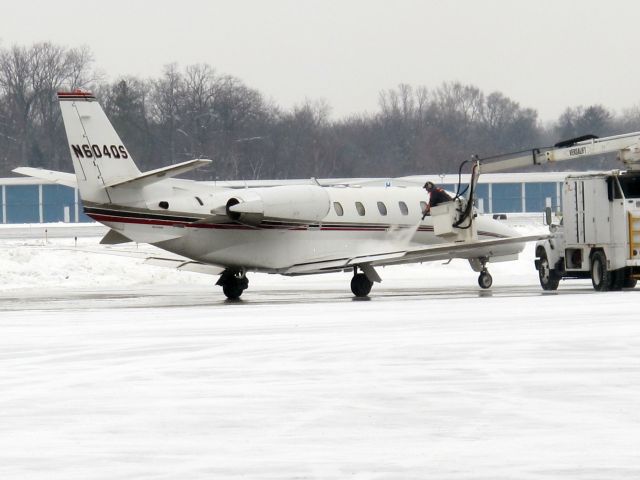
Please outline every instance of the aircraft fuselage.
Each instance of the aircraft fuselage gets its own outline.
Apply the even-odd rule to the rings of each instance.
[[[413,247],[446,243],[434,234],[430,216],[420,219],[428,197],[424,190],[414,187],[305,186],[301,188],[288,186],[245,189],[216,189],[202,182],[177,181],[182,184],[180,194],[176,196],[176,188],[171,189],[171,196],[163,195],[162,188],[148,193],[152,199],[144,201],[144,206],[89,205],[85,210],[88,215],[135,241],[154,244],[164,249],[200,262],[274,273],[289,273],[291,267],[334,259],[338,260]],[[296,215],[288,212],[287,219],[255,214],[234,221],[225,207],[230,199],[242,198],[259,199],[274,193],[282,197],[281,204],[301,205]],[[478,216],[478,239],[494,239],[516,236],[515,230],[486,216]],[[496,257],[512,255],[522,251],[523,244],[509,244],[474,253],[478,257]],[[309,195],[315,195],[312,211],[304,211],[304,203]],[[261,207],[267,213],[285,207],[271,204]],[[451,258],[446,252],[436,258]],[[299,266],[297,272],[304,272],[304,268]]]

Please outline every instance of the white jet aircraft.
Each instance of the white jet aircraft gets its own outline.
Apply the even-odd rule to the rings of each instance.
[[[142,173],[138,168],[96,99],[89,92],[73,91],[58,94],[75,174],[28,168],[16,168],[15,172],[78,188],[86,214],[111,229],[100,243],[115,244],[132,241],[151,244],[177,256],[151,258],[149,263],[220,275],[218,282],[229,299],[239,298],[248,285],[247,272],[265,272],[291,276],[352,270],[351,290],[357,297],[368,296],[373,283],[382,281],[374,267],[380,266],[457,258],[468,259],[473,269],[480,273],[479,285],[488,289],[492,282],[486,267],[486,262],[514,260],[527,242],[541,236],[519,237],[514,230],[490,218],[472,213],[466,226],[439,234],[434,215],[422,218],[427,193],[419,185],[405,186],[362,186],[349,181],[323,185],[318,182],[237,188],[171,177],[209,163],[210,160],[197,159]],[[460,214],[466,201],[461,198],[452,203]]]

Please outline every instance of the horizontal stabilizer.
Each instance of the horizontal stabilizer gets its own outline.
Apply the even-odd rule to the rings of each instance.
[[[111,229],[102,239],[99,244],[107,245],[111,245],[127,243],[131,242],[132,240],[120,233],[115,230]]]
[[[76,175],[71,173],[62,172],[29,167],[19,167],[12,170],[14,172],[23,175],[32,177],[73,188],[77,188],[77,182]]]
[[[125,180],[121,180],[106,185],[107,188],[113,188],[125,186],[130,187],[142,187],[159,181],[168,178],[184,173],[211,163],[213,161],[206,159],[196,159],[192,160],[142,173],[142,174],[136,177]]]

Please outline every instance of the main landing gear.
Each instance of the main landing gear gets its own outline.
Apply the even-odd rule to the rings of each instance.
[[[351,289],[353,293],[356,297],[366,297],[370,293],[373,283],[373,282],[368,279],[364,273],[355,273],[351,281]]]
[[[360,298],[367,297],[371,290],[373,283],[365,273],[358,273],[358,269],[354,265],[354,275],[351,281],[351,289],[354,295]],[[368,267],[373,271],[373,276],[379,279],[376,274],[372,267]]]
[[[232,270],[226,269],[215,284],[223,287],[223,292],[228,299],[235,300],[241,296],[244,290],[248,288],[248,279],[245,274],[244,270]]]

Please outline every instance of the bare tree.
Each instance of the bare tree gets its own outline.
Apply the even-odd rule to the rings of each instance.
[[[84,86],[94,78],[90,71],[92,59],[87,48],[69,49],[46,42],[34,44],[30,47],[13,46],[9,49],[0,49],[0,94],[3,100],[5,114],[12,120],[3,124],[3,136],[13,138],[12,158],[21,164],[59,168],[67,150],[61,131],[60,115],[55,100],[55,91],[62,89],[70,89]]]
[[[150,101],[151,82],[138,79],[134,77],[120,78],[112,84],[103,86],[100,93],[101,101],[107,115],[141,169],[151,169],[156,167],[163,159],[162,153],[153,134],[152,118],[149,106]]]
[[[572,108],[567,108],[560,117],[556,129],[560,137],[566,139],[588,134],[593,134],[601,136],[610,133],[611,127],[612,114],[604,107],[600,105],[593,105],[589,106],[580,106]]]
[[[605,136],[613,133],[613,116],[606,108],[600,105],[593,105],[589,106],[580,106],[566,109],[560,117],[554,129],[555,133],[560,139],[565,140],[588,134],[594,134],[598,136]],[[605,155],[605,156],[589,159],[585,161],[575,162],[569,162],[562,168],[571,169],[594,169],[611,168],[615,167],[615,160],[613,155]]]
[[[160,151],[167,154],[161,157],[170,162],[175,162],[180,154],[186,153],[185,146],[191,142],[185,142],[185,135],[189,139],[188,134],[181,129],[185,121],[183,117],[184,111],[184,79],[176,63],[165,66],[162,77],[151,82],[151,86],[149,113],[156,130],[156,138],[161,147]],[[192,149],[187,147],[189,151]]]
[[[68,152],[55,93],[58,89],[94,88],[109,117],[142,169],[149,169],[195,157],[206,157],[215,160],[209,170],[197,172],[198,177],[247,179],[337,176],[393,176],[429,172],[446,173],[455,172],[461,161],[476,152],[481,156],[532,147],[542,138],[566,138],[589,133],[604,135],[615,131],[640,129],[640,107],[631,108],[618,117],[601,105],[568,108],[551,128],[538,125],[537,112],[497,92],[486,94],[477,87],[456,82],[446,82],[434,88],[404,84],[380,92],[378,112],[331,120],[330,105],[325,101],[308,100],[288,110],[266,101],[262,94],[233,76],[218,74],[211,65],[197,64],[181,68],[176,64],[168,64],[159,78],[145,79],[128,76],[104,83],[92,69],[91,52],[86,48],[69,49],[49,43],[40,43],[27,47],[0,48],[0,167],[6,172],[17,165],[39,165],[57,169],[68,169]]]

